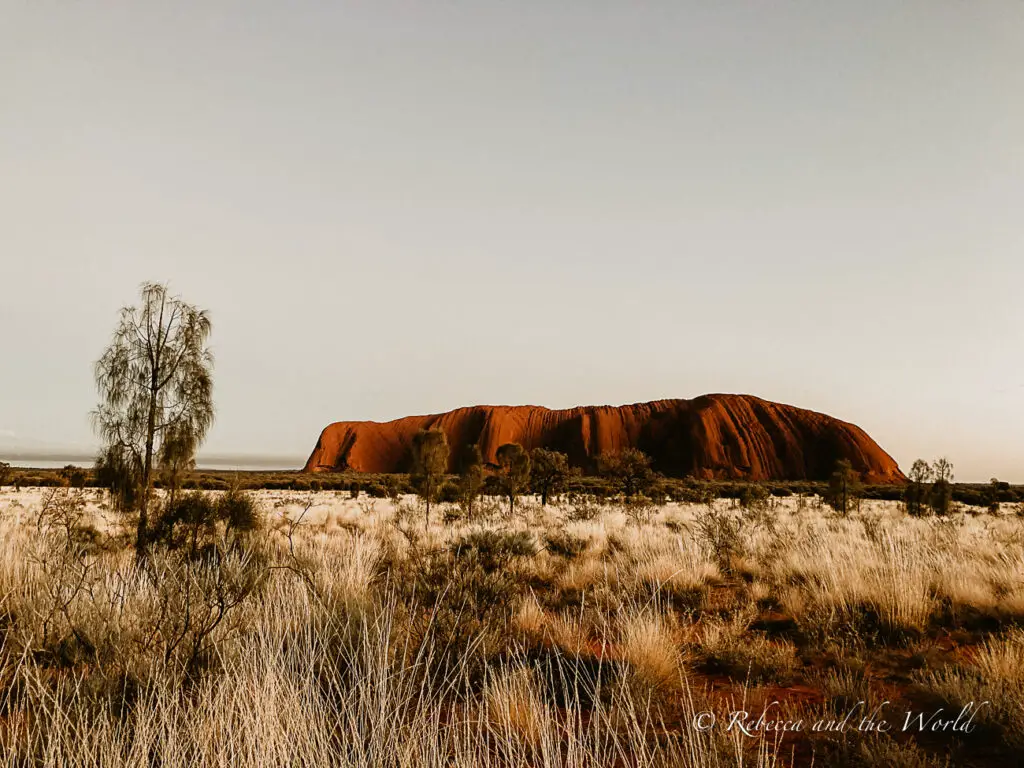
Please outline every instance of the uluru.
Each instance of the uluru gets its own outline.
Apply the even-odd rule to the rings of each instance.
[[[669,399],[619,406],[587,406],[558,410],[535,406],[470,406],[439,414],[410,416],[387,422],[339,421],[324,428],[303,470],[310,472],[349,471],[372,473],[401,473],[410,470],[412,438],[419,429],[442,428],[452,449],[452,472],[465,445],[478,444],[486,462],[494,464],[497,448],[506,443],[516,442],[528,449],[542,447],[566,453],[571,464],[592,472],[599,456],[633,446],[651,456],[653,468],[670,477],[749,480],[823,480],[831,474],[838,460],[847,460],[866,483],[898,483],[906,480],[894,459],[858,426],[818,412],[768,401],[751,395],[711,394],[691,399]]]

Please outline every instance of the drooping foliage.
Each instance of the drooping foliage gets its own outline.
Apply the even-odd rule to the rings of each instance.
[[[212,369],[213,359],[207,344],[211,328],[207,313],[169,294],[166,284],[147,283],[142,286],[139,306],[123,307],[110,345],[94,366],[100,402],[93,414],[95,428],[103,444],[97,463],[99,478],[111,489],[117,509],[139,512],[136,545],[140,554],[144,552],[148,536],[150,496],[157,468],[168,470],[173,483],[189,465],[214,418]]]

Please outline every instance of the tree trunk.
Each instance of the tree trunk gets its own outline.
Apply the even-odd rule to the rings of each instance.
[[[157,374],[154,368],[150,398],[143,472],[143,485],[139,519],[137,531],[136,546],[137,556],[141,558],[145,555],[148,541],[148,507],[152,480],[153,452],[155,438]]]

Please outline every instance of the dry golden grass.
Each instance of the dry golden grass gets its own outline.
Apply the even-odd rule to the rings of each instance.
[[[1006,737],[1015,747],[1024,748],[1024,630],[1012,629],[1001,637],[988,638],[976,651],[970,663],[957,665],[936,671],[919,674],[917,679],[923,689],[945,702],[955,711],[968,707],[977,712],[975,720],[983,726],[989,726]]]
[[[918,665],[914,686],[953,706],[984,698],[993,702],[983,720],[1001,742],[1017,747],[1024,732],[1024,634],[1013,628],[1024,614],[1024,521],[1015,515],[911,519],[892,504],[869,502],[856,514],[841,518],[802,498],[777,502],[756,517],[725,501],[705,506],[668,504],[640,522],[613,505],[584,500],[545,508],[526,498],[512,521],[500,503],[483,503],[472,521],[441,504],[426,530],[416,500],[351,500],[346,493],[259,492],[268,525],[244,542],[216,532],[218,559],[190,561],[171,551],[157,551],[147,569],[139,569],[102,493],[85,493],[73,547],[63,528],[39,522],[43,490],[0,490],[0,765],[140,765],[158,755],[160,766],[252,765],[425,766],[756,765],[803,764],[810,752],[788,736],[781,742],[696,730],[691,724],[697,711],[724,713],[741,700],[786,696],[785,686],[816,690],[824,704],[892,692],[914,667],[898,668],[890,680],[863,659]],[[840,765],[863,750],[825,740],[817,764]],[[881,741],[875,751],[914,763],[928,756],[917,747]],[[795,711],[820,711],[819,703],[797,698],[784,706]]]
[[[549,729],[550,714],[540,695],[534,672],[527,667],[517,667],[500,672],[488,685],[485,696],[485,709],[489,723],[499,737],[513,743],[519,742],[530,748],[536,748],[540,743],[545,729]]]
[[[618,648],[622,658],[642,681],[657,687],[666,687],[678,684],[681,677],[678,633],[674,629],[673,617],[648,609],[627,611],[618,619],[619,639]]]

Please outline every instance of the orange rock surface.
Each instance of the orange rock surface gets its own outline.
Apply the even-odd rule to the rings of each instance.
[[[535,406],[474,406],[434,415],[411,416],[384,423],[365,421],[338,422],[325,427],[304,469],[308,472],[349,470],[361,472],[395,473],[409,471],[411,438],[420,428],[443,428],[452,447],[452,470],[463,446],[478,443],[485,461],[494,464],[496,451],[503,443],[516,442],[529,449],[543,447],[567,453],[572,464],[593,471],[598,455],[636,446],[652,457],[654,468],[671,477],[691,476],[704,479],[819,480],[829,477],[838,459],[847,459],[868,483],[892,483],[906,480],[895,461],[857,426],[820,413],[744,395],[709,394],[692,400],[674,399],[620,406],[593,406],[556,410]]]

